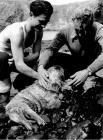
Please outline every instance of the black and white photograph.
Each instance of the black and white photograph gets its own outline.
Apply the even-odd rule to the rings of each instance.
[[[0,0],[0,140],[103,140],[103,0]]]

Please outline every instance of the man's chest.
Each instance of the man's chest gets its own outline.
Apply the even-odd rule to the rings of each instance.
[[[26,37],[25,36],[24,45],[25,48],[29,47],[34,43],[35,43],[37,39],[37,34],[35,30],[34,32],[28,33]]]
[[[73,38],[71,37],[68,43],[69,45],[69,47],[72,53],[75,54],[82,56],[83,56],[88,53],[91,53],[95,48],[95,44],[94,46],[95,43],[93,39],[90,39],[90,37],[88,38],[84,38],[80,37],[82,38],[75,37]]]
[[[82,55],[82,54],[84,51],[83,45],[77,37],[73,37],[71,36],[68,41],[68,45],[70,50],[72,54]]]

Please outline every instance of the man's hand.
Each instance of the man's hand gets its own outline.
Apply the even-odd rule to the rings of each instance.
[[[77,86],[81,84],[86,81],[87,77],[88,79],[89,71],[86,69],[79,71],[74,74],[71,76],[69,77],[73,80],[69,80],[68,82],[68,86],[71,85]]]
[[[39,77],[39,83],[44,87],[48,89],[49,84],[50,82],[48,72],[44,69],[42,65],[40,65],[38,69]]]

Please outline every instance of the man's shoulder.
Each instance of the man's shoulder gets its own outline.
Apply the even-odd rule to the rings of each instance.
[[[95,39],[97,39],[101,37],[99,36],[103,36],[103,25],[102,24],[98,22],[94,22],[93,25],[93,29],[95,33]]]
[[[13,23],[7,27],[12,29],[12,31],[16,31],[21,30],[23,26],[22,27],[22,23],[18,22],[14,22],[16,23]]]
[[[17,35],[23,36],[24,33],[22,25],[20,22],[15,22],[17,23],[14,23],[10,25],[9,24],[9,28],[8,26],[9,30],[11,30],[11,35],[13,35],[17,36],[15,35],[19,36]]]
[[[0,36],[1,38],[5,38],[8,39],[6,38],[13,39],[17,37],[15,36],[19,37],[17,36],[23,35],[22,32],[22,30],[20,26],[16,23],[12,23],[12,24],[6,26],[1,32]]]
[[[19,22],[15,22],[13,23],[9,25],[7,25],[11,28],[16,27],[14,26],[21,27],[21,23]]]
[[[103,28],[103,24],[100,23],[95,21],[94,23],[93,21],[93,27],[97,29],[97,30],[101,28]]]

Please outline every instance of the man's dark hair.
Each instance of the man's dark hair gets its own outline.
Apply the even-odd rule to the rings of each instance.
[[[32,2],[31,1],[30,7],[30,11],[35,15],[33,16],[38,16],[42,14],[45,14],[47,18],[48,19],[49,19],[53,12],[53,8],[51,4],[47,1],[43,0],[36,0]]]
[[[92,10],[85,8],[83,9],[76,10],[74,16],[72,18],[73,22],[74,20],[78,20],[82,23],[88,24],[92,24],[93,22],[93,14]]]

